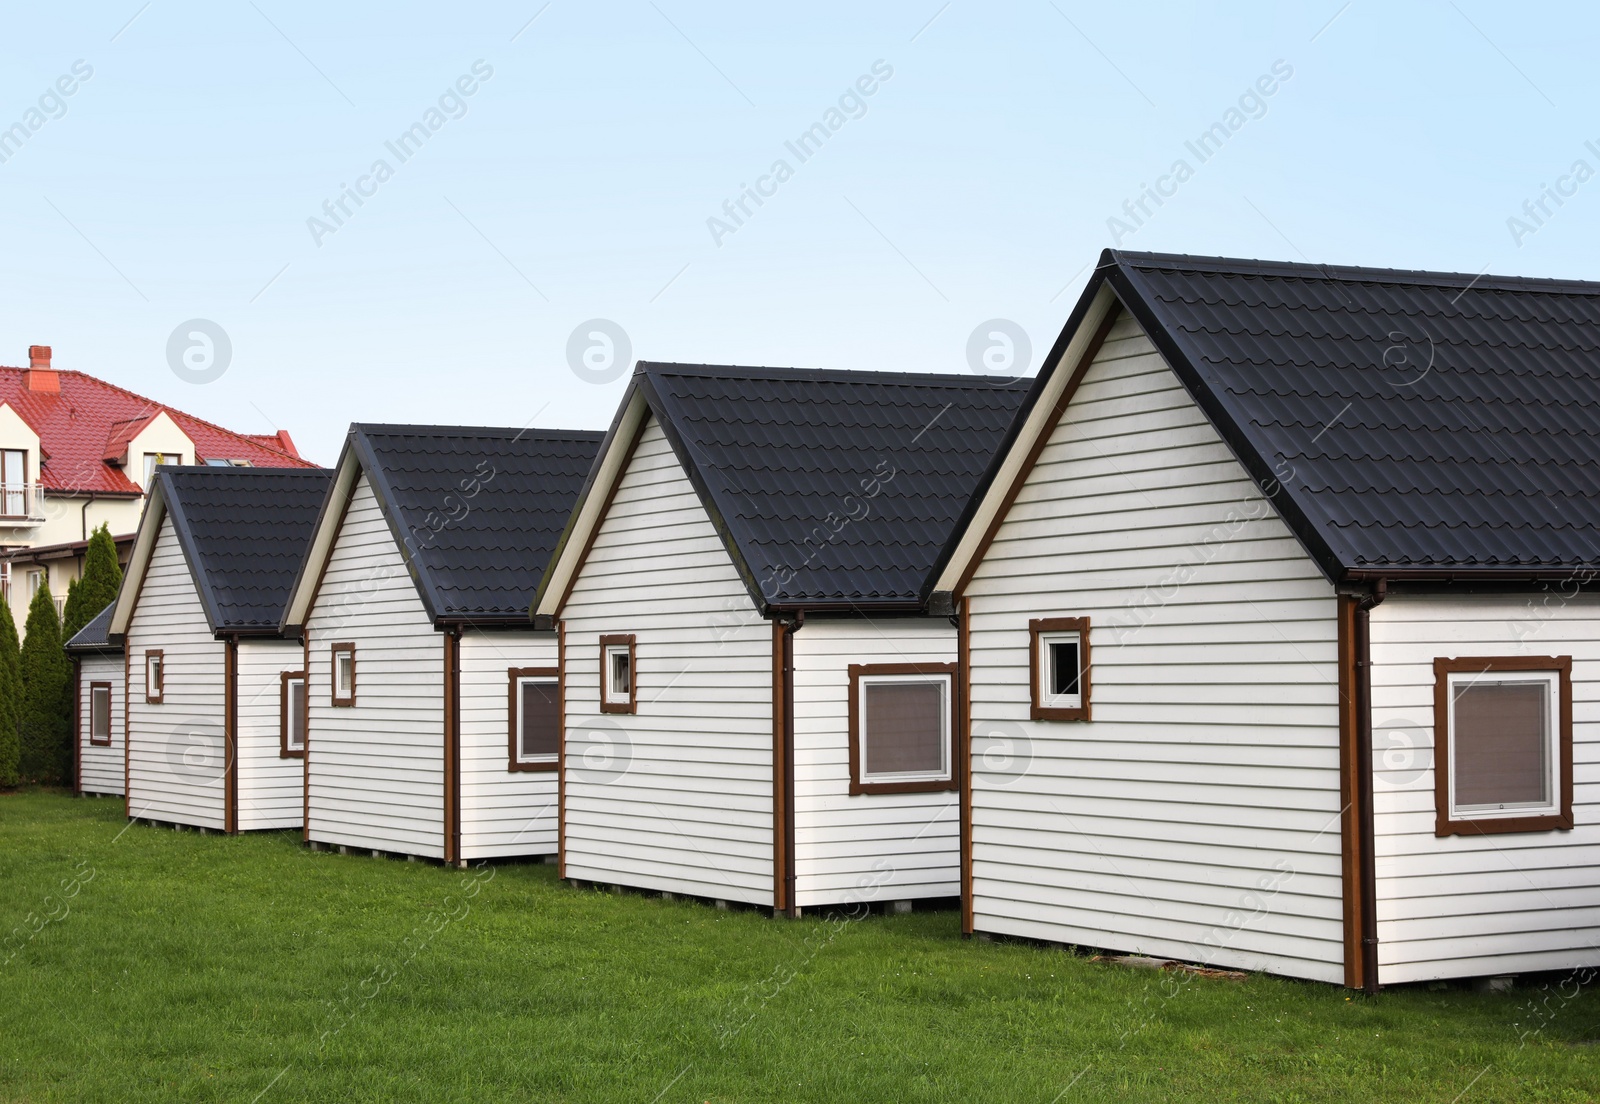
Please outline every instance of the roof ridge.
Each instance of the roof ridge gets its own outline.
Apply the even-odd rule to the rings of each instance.
[[[702,376],[710,378],[753,378],[818,382],[878,383],[888,385],[954,386],[963,389],[1001,390],[1030,385],[1033,377],[1003,378],[956,372],[928,372],[918,373],[880,370],[762,366],[719,365],[640,361],[635,374]]]
[[[1403,284],[1571,294],[1600,295],[1600,282],[1570,279],[1371,267],[1181,254],[1114,250],[1106,250],[1110,258],[1126,267],[1207,272],[1245,276],[1274,276],[1288,278],[1317,279],[1335,282]]]

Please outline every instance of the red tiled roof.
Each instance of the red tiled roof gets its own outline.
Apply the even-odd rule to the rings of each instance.
[[[0,366],[0,402],[6,402],[39,435],[45,460],[39,480],[50,490],[137,494],[142,490],[124,471],[107,463],[106,458],[120,456],[129,441],[155,416],[164,411],[194,444],[197,456],[184,458],[198,464],[210,459],[243,460],[262,467],[314,467],[300,457],[286,431],[273,435],[236,433],[78,371],[54,371],[60,386],[59,392],[29,391],[24,383],[28,369]]]

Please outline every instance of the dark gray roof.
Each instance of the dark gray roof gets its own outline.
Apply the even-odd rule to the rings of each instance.
[[[1001,381],[972,376],[640,363],[635,377],[750,586],[764,607],[861,609],[922,607],[933,581],[931,570],[1028,391],[1031,380]]]
[[[214,632],[276,633],[292,588],[307,552],[333,472],[325,469],[167,466],[159,468],[156,481]]]
[[[1461,569],[1497,578],[1600,564],[1600,291],[1598,283],[1336,267],[1106,251],[1079,309],[1108,280],[1257,481],[1268,487],[1276,469],[1290,472],[1274,502],[1328,575],[1390,572],[1419,574]]]
[[[108,639],[108,633],[115,606],[114,600],[64,644],[67,650],[75,652],[121,652],[121,645],[111,645]]]
[[[412,566],[420,596],[434,621],[528,622],[529,606],[604,436],[600,432],[505,428],[355,424],[349,442],[377,495],[397,540]]]

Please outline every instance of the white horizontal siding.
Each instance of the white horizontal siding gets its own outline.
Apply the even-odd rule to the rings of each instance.
[[[1333,981],[1343,980],[1335,594],[1136,324],[1125,313],[1115,325],[969,585],[973,727],[974,923],[979,930]],[[1030,721],[1028,620],[1046,615],[1092,618],[1092,722]]]
[[[563,611],[566,631],[566,746],[565,857],[569,877],[770,906],[773,902],[772,629],[756,612],[724,546],[654,418],[650,419]],[[599,713],[599,635],[637,634],[637,714]]]
[[[78,751],[80,759],[80,785],[83,794],[122,795],[125,791],[124,699],[125,687],[124,661],[121,654],[81,654],[79,658],[79,682]],[[110,701],[111,741],[109,746],[91,743],[91,722],[90,685],[93,681],[110,684]]]
[[[955,664],[956,632],[945,618],[852,619],[808,621],[794,636],[795,788],[796,901],[802,908],[857,901],[878,901],[959,896],[959,793],[850,794],[848,730],[849,667],[853,664]]]
[[[557,668],[557,640],[554,632],[468,630],[462,634],[460,663],[461,832],[462,857],[468,860],[554,854],[557,849],[557,775],[555,771],[510,771],[510,731],[509,670],[515,668]]]
[[[303,761],[298,758],[281,755],[281,673],[300,670],[303,664],[303,647],[298,641],[256,640],[246,638],[238,644],[238,826],[240,830],[300,828],[303,823]]]
[[[434,630],[365,474],[356,483],[344,522],[332,548],[322,586],[307,620],[310,660],[308,673],[307,838],[314,842],[444,858],[444,781],[443,636]],[[331,706],[331,644],[345,642],[356,645],[356,705]]]
[[[222,830],[225,826],[225,769],[224,731],[225,645],[211,636],[201,601],[169,516],[163,518],[126,635],[131,659],[127,700],[129,724],[128,799],[129,816]],[[164,700],[157,705],[145,701],[145,653],[152,648],[164,651]]]
[[[1432,979],[1575,968],[1600,964],[1600,620],[1600,595],[1565,596],[1555,590],[1528,596],[1469,595],[1445,597],[1392,594],[1371,612],[1380,979],[1386,984]],[[1574,830],[1438,838],[1435,834],[1433,659],[1471,656],[1571,656],[1574,736]]]

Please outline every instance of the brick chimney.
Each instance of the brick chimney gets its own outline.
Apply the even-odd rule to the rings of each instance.
[[[29,347],[29,367],[24,380],[27,391],[38,393],[59,393],[60,389],[59,378],[51,367],[52,352],[51,347],[34,345]]]

